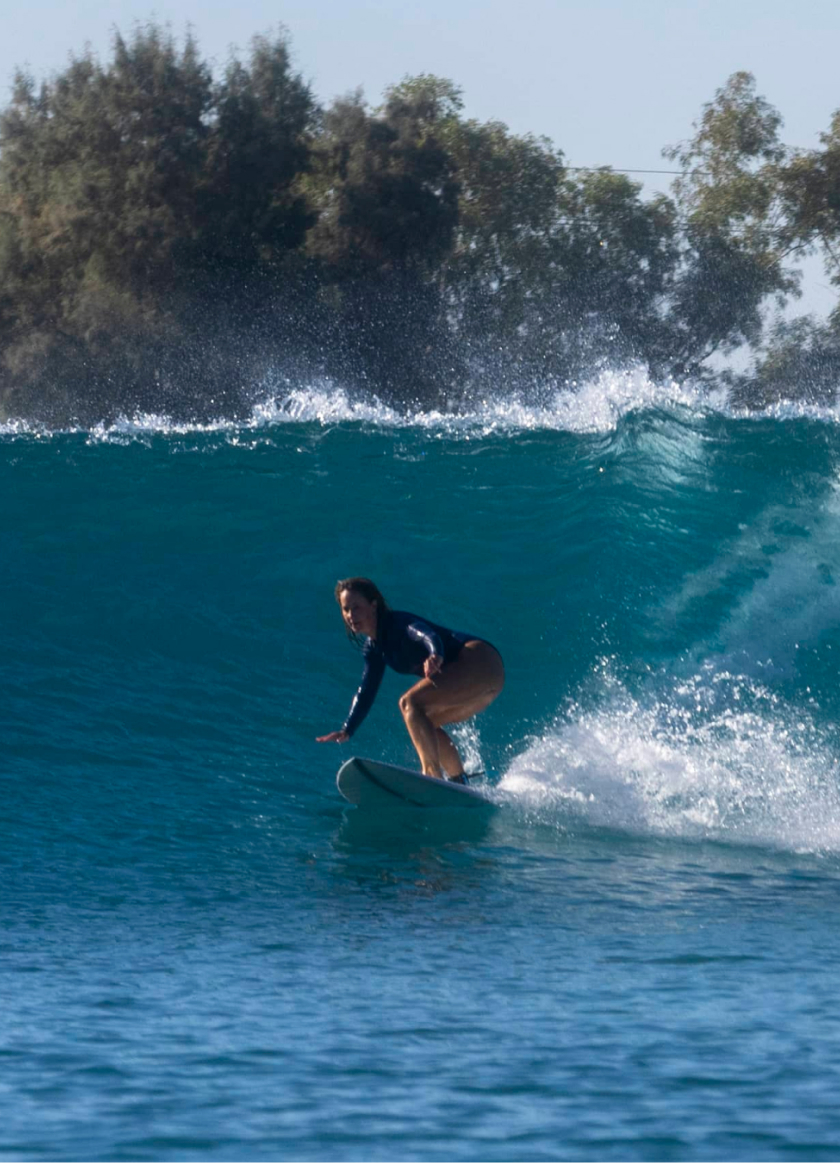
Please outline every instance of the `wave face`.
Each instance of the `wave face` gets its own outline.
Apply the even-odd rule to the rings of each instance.
[[[839,1064],[819,1025],[834,1018],[829,1006],[798,1009],[804,974],[828,972],[838,938],[820,915],[840,876],[840,602],[840,427],[833,412],[801,409],[747,416],[677,385],[662,391],[633,371],[542,402],[488,402],[461,416],[401,415],[375,402],[353,403],[334,385],[299,385],[257,407],[248,423],[177,426],[158,416],[134,417],[95,431],[50,432],[19,425],[0,430],[3,679],[4,873],[15,1073],[5,1100],[6,1153],[36,1157],[631,1157],[785,1157],[826,1144],[835,1090],[798,1066],[804,1041],[828,1080]],[[455,734],[472,762],[485,768],[502,809],[480,837],[408,819],[365,821],[337,801],[333,771],[351,751],[409,764],[413,758],[395,703],[405,684],[391,674],[352,748],[317,747],[313,737],[341,725],[361,669],[331,597],[336,578],[372,575],[392,604],[491,639],[506,658],[507,689],[491,710]],[[730,1008],[742,1023],[737,1052],[712,1067],[715,1032],[701,1006]],[[775,990],[774,1044],[762,1042],[761,973]],[[787,948],[772,917],[791,921],[806,957]],[[581,1090],[573,1110],[550,1106],[574,1075]],[[48,1129],[36,1134],[45,1100],[54,1112]]]

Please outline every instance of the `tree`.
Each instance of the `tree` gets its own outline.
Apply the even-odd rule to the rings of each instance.
[[[439,267],[451,250],[458,213],[458,187],[452,160],[437,133],[438,112],[450,98],[435,89],[435,79],[418,79],[390,89],[381,108],[370,112],[360,93],[338,100],[325,113],[307,191],[319,219],[310,234],[307,248],[319,271],[322,293],[332,304],[333,369],[338,374],[396,400],[441,404],[446,401],[453,377],[449,339],[437,278]]]
[[[444,272],[454,323],[473,351],[484,354],[476,363],[520,380],[572,378],[611,356],[644,354],[657,331],[656,303],[673,263],[673,216],[667,199],[657,199],[650,206],[640,202],[640,186],[606,169],[574,177],[565,170],[563,156],[546,139],[511,134],[503,124],[452,121],[447,128],[447,142],[456,161],[462,191],[456,249]]]
[[[665,341],[661,315],[663,302],[671,286],[677,255],[674,205],[661,195],[648,202],[641,201],[641,185],[609,170],[588,171],[565,184],[562,195],[564,231],[558,241],[557,270],[562,273],[564,312],[573,331],[587,327],[601,338],[612,332],[612,358],[624,361],[635,358],[654,363]]]
[[[11,106],[0,119],[0,208],[4,222],[3,281],[7,298],[2,320],[5,368],[14,373],[28,372],[49,386],[76,380],[88,394],[131,392],[133,376],[148,346],[172,328],[155,297],[173,284],[179,246],[197,231],[193,194],[200,177],[211,96],[209,75],[189,38],[182,52],[155,27],[139,29],[130,43],[115,35],[112,66],[104,69],[90,52],[73,60],[67,70],[36,91],[31,79],[18,75]],[[118,388],[104,384],[118,372]]]
[[[836,399],[840,375],[840,332],[836,318],[823,324],[805,316],[790,320],[778,320],[771,329],[768,342],[749,375],[736,378],[734,386],[734,400],[755,407],[763,407],[785,400],[797,399],[819,404],[830,404]]]
[[[247,65],[234,58],[228,66],[223,82],[216,87],[206,166],[206,177],[200,206],[204,259],[210,266],[229,265],[242,275],[263,263],[274,266],[289,252],[301,247],[314,220],[299,183],[309,167],[312,141],[319,113],[309,87],[291,69],[289,46],[283,35],[275,41],[255,36]]]
[[[822,150],[795,152],[781,172],[782,197],[787,215],[786,237],[790,245],[809,250],[819,247],[822,252],[827,273],[835,285],[840,285],[840,110],[834,113],[828,133],[821,134]]]
[[[306,165],[317,111],[308,87],[292,72],[285,38],[255,40],[247,66],[233,59],[223,81],[217,85],[189,35],[180,50],[169,34],[150,24],[137,28],[130,39],[114,35],[112,59],[104,66],[88,51],[37,91],[31,79],[18,75],[11,105],[0,118],[0,230],[0,329],[7,390],[27,379],[48,404],[48,392],[58,388],[54,404],[74,394],[80,410],[147,405],[158,406],[179,395],[202,407],[195,395],[200,381],[215,399],[237,385],[236,360],[224,359],[222,337],[238,313],[254,327],[244,287],[260,287],[260,303],[266,302],[265,284],[302,243],[312,218],[296,185]],[[221,341],[210,358],[208,333]]]
[[[683,173],[673,184],[683,242],[681,268],[675,281],[669,319],[672,335],[670,343],[673,374],[699,371],[703,362],[716,352],[730,352],[745,343],[758,344],[763,326],[763,304],[772,295],[780,305],[798,289],[798,274],[784,266],[788,251],[784,236],[784,210],[780,197],[780,174],[787,153],[778,136],[782,120],[777,111],[756,93],[754,77],[742,71],[733,75],[705,108],[692,140],[664,150],[663,155],[678,162]]]
[[[347,276],[411,270],[420,273],[433,270],[450,248],[457,219],[458,191],[451,158],[435,133],[435,118],[427,88],[406,83],[387,91],[384,106],[370,113],[360,93],[336,101],[325,114],[314,179],[309,189],[320,218],[308,242],[310,251]]]
[[[554,151],[546,139],[512,135],[502,123],[464,122],[450,116],[441,131],[456,166],[460,188],[459,219],[453,251],[442,271],[449,309],[460,335],[473,346],[488,341],[490,336],[509,344],[524,324],[528,313],[528,302],[550,262],[550,240],[557,221],[558,193],[563,174],[562,155]]]

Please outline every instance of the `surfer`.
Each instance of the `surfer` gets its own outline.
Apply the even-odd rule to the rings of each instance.
[[[400,709],[425,775],[466,783],[461,755],[442,726],[467,720],[487,707],[500,693],[504,684],[504,666],[499,652],[487,641],[466,633],[453,631],[406,612],[391,610],[375,584],[368,578],[354,577],[337,582],[335,593],[349,637],[362,646],[365,663],[362,679],[342,729],[317,738],[317,742],[345,742],[354,734],[370,710],[379,689],[386,665],[398,672],[422,677],[399,698]]]

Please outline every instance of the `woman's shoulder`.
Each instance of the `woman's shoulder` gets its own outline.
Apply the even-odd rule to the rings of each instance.
[[[428,620],[414,613],[402,610],[390,610],[388,614],[391,625],[395,625],[403,628],[414,622],[427,622]]]

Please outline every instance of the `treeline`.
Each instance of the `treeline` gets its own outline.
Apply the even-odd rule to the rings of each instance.
[[[610,364],[641,360],[661,379],[709,376],[709,359],[749,346],[754,356],[751,374],[729,378],[736,393],[751,403],[792,396],[832,399],[840,379],[840,310],[821,324],[808,319],[767,327],[768,307],[797,294],[796,257],[819,246],[834,281],[840,282],[840,113],[817,151],[797,154],[780,142],[781,117],[757,92],[750,74],[735,74],[703,110],[692,139],[666,152],[679,171],[670,197],[642,198],[640,185],[611,170],[572,171],[549,141],[465,118],[459,89],[449,81],[422,75],[394,85],[374,110],[356,93],[323,108],[292,65],[286,37],[256,38],[246,60],[234,59],[217,78],[191,38],[180,46],[161,28],[147,25],[126,39],[116,34],[107,64],[87,52],[41,87],[21,73],[0,122],[0,414],[85,422],[138,409],[199,417],[237,414],[247,408],[266,374],[306,380],[323,375],[398,403],[455,408],[469,394],[569,383]]]

